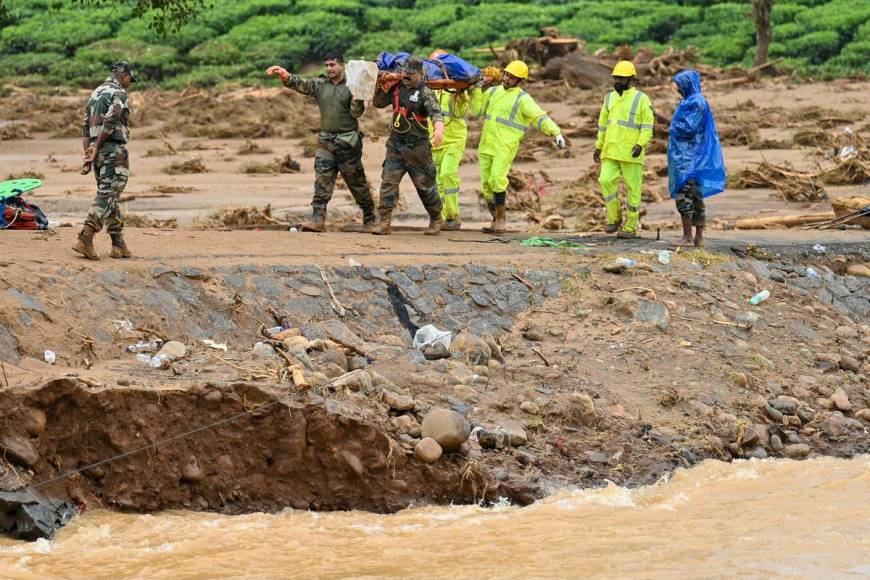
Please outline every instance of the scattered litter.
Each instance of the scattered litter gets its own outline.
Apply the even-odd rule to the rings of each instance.
[[[134,327],[131,321],[127,320],[111,320],[117,326],[119,330],[126,331],[133,331]]]
[[[298,233],[299,230],[295,227],[289,227],[287,231],[291,233]]]
[[[522,241],[521,244],[528,247],[545,247],[568,248],[585,248],[585,245],[569,240],[561,240],[557,241],[547,237],[534,236]]]
[[[855,147],[851,146],[845,146],[838,152],[838,157],[843,160],[848,159],[857,155],[859,151]]]
[[[812,249],[817,253],[820,254],[825,254],[826,252],[826,248],[824,245],[820,244],[815,244]]]
[[[763,290],[752,297],[748,302],[752,305],[757,305],[763,302],[769,298],[771,294],[769,290]]]
[[[658,259],[659,263],[664,264],[670,264],[674,252],[667,250],[661,250],[658,254]]]
[[[148,366],[155,369],[163,368],[167,368],[171,362],[175,361],[175,357],[170,354],[161,352],[150,359]]]
[[[267,329],[266,331],[270,336],[274,338],[277,335],[285,330],[286,329],[282,326],[278,326]]]
[[[811,267],[807,267],[806,272],[806,276],[809,278],[815,278],[817,279],[822,277]]]
[[[615,263],[622,266],[626,268],[632,268],[636,267],[637,263],[634,259],[620,257],[616,259]]]
[[[361,267],[362,265],[361,263],[352,258],[348,258],[348,263],[350,267]]]
[[[852,127],[848,126],[846,128],[845,126],[842,130],[843,133],[850,136],[854,134],[854,131]]]
[[[163,341],[159,339],[156,339],[149,342],[141,341],[135,344],[131,344],[125,347],[125,351],[131,353],[151,353],[160,349],[163,345]]]
[[[414,348],[418,349],[438,343],[442,344],[447,349],[449,349],[452,341],[453,332],[443,331],[437,328],[433,325],[425,325],[416,331],[413,341]]]
[[[220,350],[225,352],[229,350],[226,342],[222,343],[218,343],[210,339],[204,339],[200,341],[207,347],[217,350]],[[278,327],[280,332],[280,327]]]
[[[49,350],[45,350],[44,355],[44,361],[50,365],[54,364],[56,361],[56,355],[53,351]]]
[[[137,353],[136,359],[140,362],[145,364],[149,364],[152,360],[152,356],[148,354],[142,353],[138,354]]]

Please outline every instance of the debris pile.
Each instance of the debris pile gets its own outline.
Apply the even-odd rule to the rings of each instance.
[[[241,168],[242,173],[253,174],[277,174],[298,173],[302,170],[299,162],[295,161],[289,153],[284,156],[277,158],[268,164],[264,163],[254,162],[245,165]]]
[[[289,226],[287,220],[280,220],[272,216],[271,205],[266,205],[262,210],[252,206],[248,207],[241,207],[223,208],[215,211],[207,216],[196,219],[193,225],[194,229],[204,230],[219,229],[248,229],[259,226]]]
[[[156,219],[148,215],[131,213],[124,214],[124,227],[137,228],[175,229],[178,227],[178,220],[173,218],[164,220]]]
[[[164,168],[163,171],[170,175],[194,174],[205,173],[209,172],[201,157],[196,157],[183,161],[175,162]]]

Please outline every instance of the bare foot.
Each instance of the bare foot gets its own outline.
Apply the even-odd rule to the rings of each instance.
[[[697,244],[695,244],[692,238],[686,238],[684,237],[675,243],[675,246],[687,248],[692,247]]]

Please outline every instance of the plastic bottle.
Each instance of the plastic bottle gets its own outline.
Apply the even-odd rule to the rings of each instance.
[[[757,305],[761,303],[769,298],[771,294],[769,290],[763,290],[752,297],[748,302],[752,305]]]
[[[176,358],[171,355],[166,353],[160,353],[151,358],[149,363],[149,367],[154,369],[163,368],[167,366]]]
[[[44,355],[44,361],[50,365],[54,364],[56,361],[56,355],[53,351],[49,350],[45,350]]]
[[[143,353],[139,353],[138,355],[137,353],[136,359],[140,362],[147,364],[148,364],[152,361],[152,356],[148,354]]]
[[[659,263],[664,264],[670,264],[673,255],[671,251],[667,250],[661,250],[658,254],[658,259]]]
[[[616,263],[623,266],[627,268],[634,268],[636,265],[636,261],[633,259],[620,257],[616,259]]]

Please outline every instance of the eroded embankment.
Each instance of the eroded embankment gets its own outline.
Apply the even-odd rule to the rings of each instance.
[[[868,450],[870,346],[870,280],[838,275],[818,264],[816,276],[802,264],[728,259],[699,252],[660,265],[653,255],[637,254],[638,268],[620,271],[609,258],[556,257],[544,270],[469,266],[315,268],[282,266],[190,267],[90,271],[49,268],[17,280],[3,279],[0,335],[6,372],[0,394],[0,443],[4,450],[2,483],[8,490],[80,470],[40,489],[91,506],[140,511],[181,508],[237,512],[283,508],[396,510],[415,502],[466,502],[504,497],[525,505],[559,487],[599,485],[608,480],[627,485],[648,484],[679,466],[690,466],[705,458],[848,456]],[[187,353],[164,368],[149,368],[123,346],[156,337],[184,342]],[[413,329],[430,323],[455,333],[449,350],[426,349],[426,357],[410,348]],[[430,434],[441,443],[440,453],[420,453],[421,439]],[[761,288],[771,289],[771,298],[754,308],[745,302]],[[47,347],[58,354],[53,368],[37,359]],[[204,338],[228,345],[224,352],[204,345]],[[287,329],[281,337],[264,329],[275,325]],[[303,372],[307,386],[302,387],[291,369]]]

